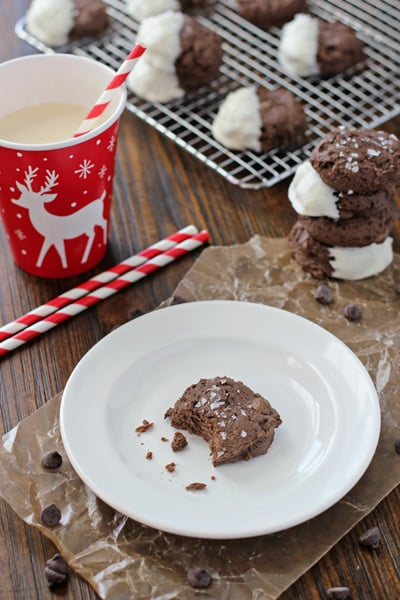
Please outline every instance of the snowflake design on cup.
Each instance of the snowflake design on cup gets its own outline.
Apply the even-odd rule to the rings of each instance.
[[[90,160],[86,159],[84,159],[82,163],[78,166],[80,167],[73,172],[77,174],[78,174],[80,179],[81,178],[85,179],[91,174],[91,170],[95,165]]]
[[[116,143],[116,136],[114,135],[113,134],[109,141],[107,148],[108,151],[111,152],[113,151]]]
[[[99,171],[98,174],[101,179],[103,179],[105,176],[108,170],[106,165],[103,165]]]

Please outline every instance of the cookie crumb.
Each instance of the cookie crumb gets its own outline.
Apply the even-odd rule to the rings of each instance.
[[[152,451],[148,451],[145,456],[146,459],[150,460],[153,458],[153,454]]]
[[[167,437],[163,436],[161,437],[161,441],[166,442],[170,441],[169,440]]]
[[[216,476],[214,475],[212,475],[211,478],[211,480],[215,481],[216,480]]]
[[[200,482],[194,482],[184,487],[188,491],[195,491],[204,490],[207,486],[207,484]]]
[[[169,472],[174,472],[176,468],[176,463],[172,462],[165,465],[165,469]]]
[[[139,434],[140,434],[146,431],[152,427],[153,427],[154,423],[149,421],[145,419],[143,419],[142,423],[140,426],[136,427],[135,431]]]
[[[185,435],[180,432],[175,432],[173,439],[171,443],[171,447],[174,452],[177,452],[183,450],[188,444],[187,437],[186,439]]]

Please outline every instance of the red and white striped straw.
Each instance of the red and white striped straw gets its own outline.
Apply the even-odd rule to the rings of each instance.
[[[102,93],[93,107],[74,135],[75,138],[81,136],[92,130],[96,125],[97,121],[109,105],[115,96],[115,90],[121,87],[136,63],[138,59],[142,56],[146,49],[145,47],[140,44],[136,44],[116,73],[106,88]]]
[[[91,293],[57,311],[0,343],[0,356],[4,356],[13,350],[37,337],[55,327],[59,324],[114,294],[120,290],[141,279],[209,241],[210,236],[208,230],[203,230],[190,237],[164,252],[155,256],[140,266],[132,269]]]
[[[186,227],[142,250],[136,254],[105,271],[102,272],[78,286],[71,289],[0,328],[0,342],[14,335],[20,331],[78,299],[88,294],[94,290],[115,279],[130,270],[143,264],[158,255],[172,248],[177,244],[189,238],[198,233],[198,230],[193,224]]]

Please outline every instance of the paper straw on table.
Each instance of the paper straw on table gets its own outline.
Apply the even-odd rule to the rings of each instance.
[[[14,335],[20,331],[37,322],[67,305],[109,282],[160,254],[172,248],[177,244],[189,238],[198,233],[198,229],[193,225],[190,225],[153,244],[107,270],[100,273],[83,283],[65,292],[60,295],[0,328],[0,342]]]
[[[130,72],[131,72],[138,59],[142,56],[146,49],[145,47],[140,44],[136,44],[116,73],[108,85],[102,93],[74,135],[74,137],[78,137],[92,130],[96,125],[97,121],[106,109],[115,96],[115,91],[123,85]]]
[[[48,316],[20,332],[0,343],[0,356],[4,356],[13,350],[46,332],[61,323],[114,294],[120,290],[141,279],[209,241],[209,234],[208,230],[202,230],[171,248],[129,271],[83,297]]]

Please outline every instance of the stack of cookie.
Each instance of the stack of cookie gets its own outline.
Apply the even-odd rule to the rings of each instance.
[[[393,195],[395,187],[400,186],[400,142],[396,136],[385,132],[363,129],[348,129],[341,127],[330,132],[313,151],[309,160],[300,165],[289,188],[289,200],[299,216],[288,238],[295,258],[305,271],[319,279],[330,277],[340,279],[357,280],[378,274],[390,264],[393,258],[391,231],[393,225],[394,211]]]

